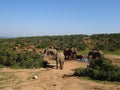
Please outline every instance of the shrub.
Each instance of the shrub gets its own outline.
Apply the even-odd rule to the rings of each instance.
[[[0,64],[6,66],[11,66],[15,64],[16,64],[17,54],[14,52],[12,52],[6,49],[3,49],[5,50],[0,51]]]
[[[45,67],[43,59],[43,55],[41,54],[37,54],[33,52],[25,52],[18,54],[15,52],[10,51],[6,50],[2,51],[4,50],[0,51],[0,61],[1,67],[4,66],[15,68],[38,68],[43,67],[44,64],[44,68]]]
[[[43,67],[43,58],[42,54],[36,54],[33,52],[24,52],[26,53],[22,53],[18,55],[18,57],[16,61],[17,62],[19,67],[24,68],[36,68]]]
[[[77,69],[74,74],[74,75],[79,76],[86,76],[91,78],[92,79],[100,80],[111,81],[120,81],[120,67],[114,65],[106,59],[105,58],[101,58],[101,59],[92,60],[91,59],[90,64],[87,68],[83,69]]]
[[[0,68],[4,68],[5,66],[0,64]]]

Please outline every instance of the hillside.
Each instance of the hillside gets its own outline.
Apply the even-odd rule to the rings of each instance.
[[[10,48],[14,47],[16,44],[20,44],[21,46],[21,48],[28,47],[26,46],[34,45],[36,49],[37,48],[44,48],[48,47],[53,46],[57,47],[62,50],[68,47],[75,47],[79,50],[92,49],[98,49],[103,50],[112,51],[120,49],[120,42],[119,37],[120,39],[120,34],[118,33],[116,34],[94,34],[90,36],[86,35],[72,35],[56,36],[44,36],[28,37],[24,37],[5,39],[0,39],[0,48],[6,48],[4,47]]]
[[[120,39],[120,34],[118,33],[114,34],[95,34],[91,36],[91,38],[94,42],[95,49],[96,48],[103,50],[113,51],[119,49],[120,49],[120,42],[119,37]]]

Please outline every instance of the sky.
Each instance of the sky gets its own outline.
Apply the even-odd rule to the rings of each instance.
[[[112,33],[120,33],[120,0],[0,0],[0,36],[15,37],[37,36],[52,35],[62,35],[81,34],[85,34],[89,35],[93,34]]]

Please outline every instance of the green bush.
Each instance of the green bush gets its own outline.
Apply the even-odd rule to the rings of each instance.
[[[0,64],[5,66],[9,66],[9,67],[15,64],[16,64],[17,54],[14,52],[12,52],[6,49],[2,49],[4,50],[0,51]]]
[[[120,81],[120,67],[114,65],[106,59],[105,58],[101,58],[101,59],[92,60],[91,59],[90,64],[87,68],[83,69],[77,69],[74,74],[74,75],[79,76],[86,76],[91,78],[92,79],[98,80],[113,81]]]
[[[43,58],[42,54],[36,54],[33,52],[25,52],[20,54],[19,53],[17,60],[16,61],[21,68],[38,68],[44,66],[42,65],[43,63]]]
[[[25,52],[18,54],[15,52],[10,51],[6,50],[2,51],[0,51],[0,62],[1,66],[5,66],[15,68],[39,68],[44,66],[45,67],[44,63],[43,56],[42,54],[37,54],[33,52]],[[47,64],[46,65],[47,67]]]

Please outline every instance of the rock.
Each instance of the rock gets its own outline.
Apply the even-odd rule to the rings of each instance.
[[[34,75],[33,78],[34,79],[38,79],[38,76]]]

